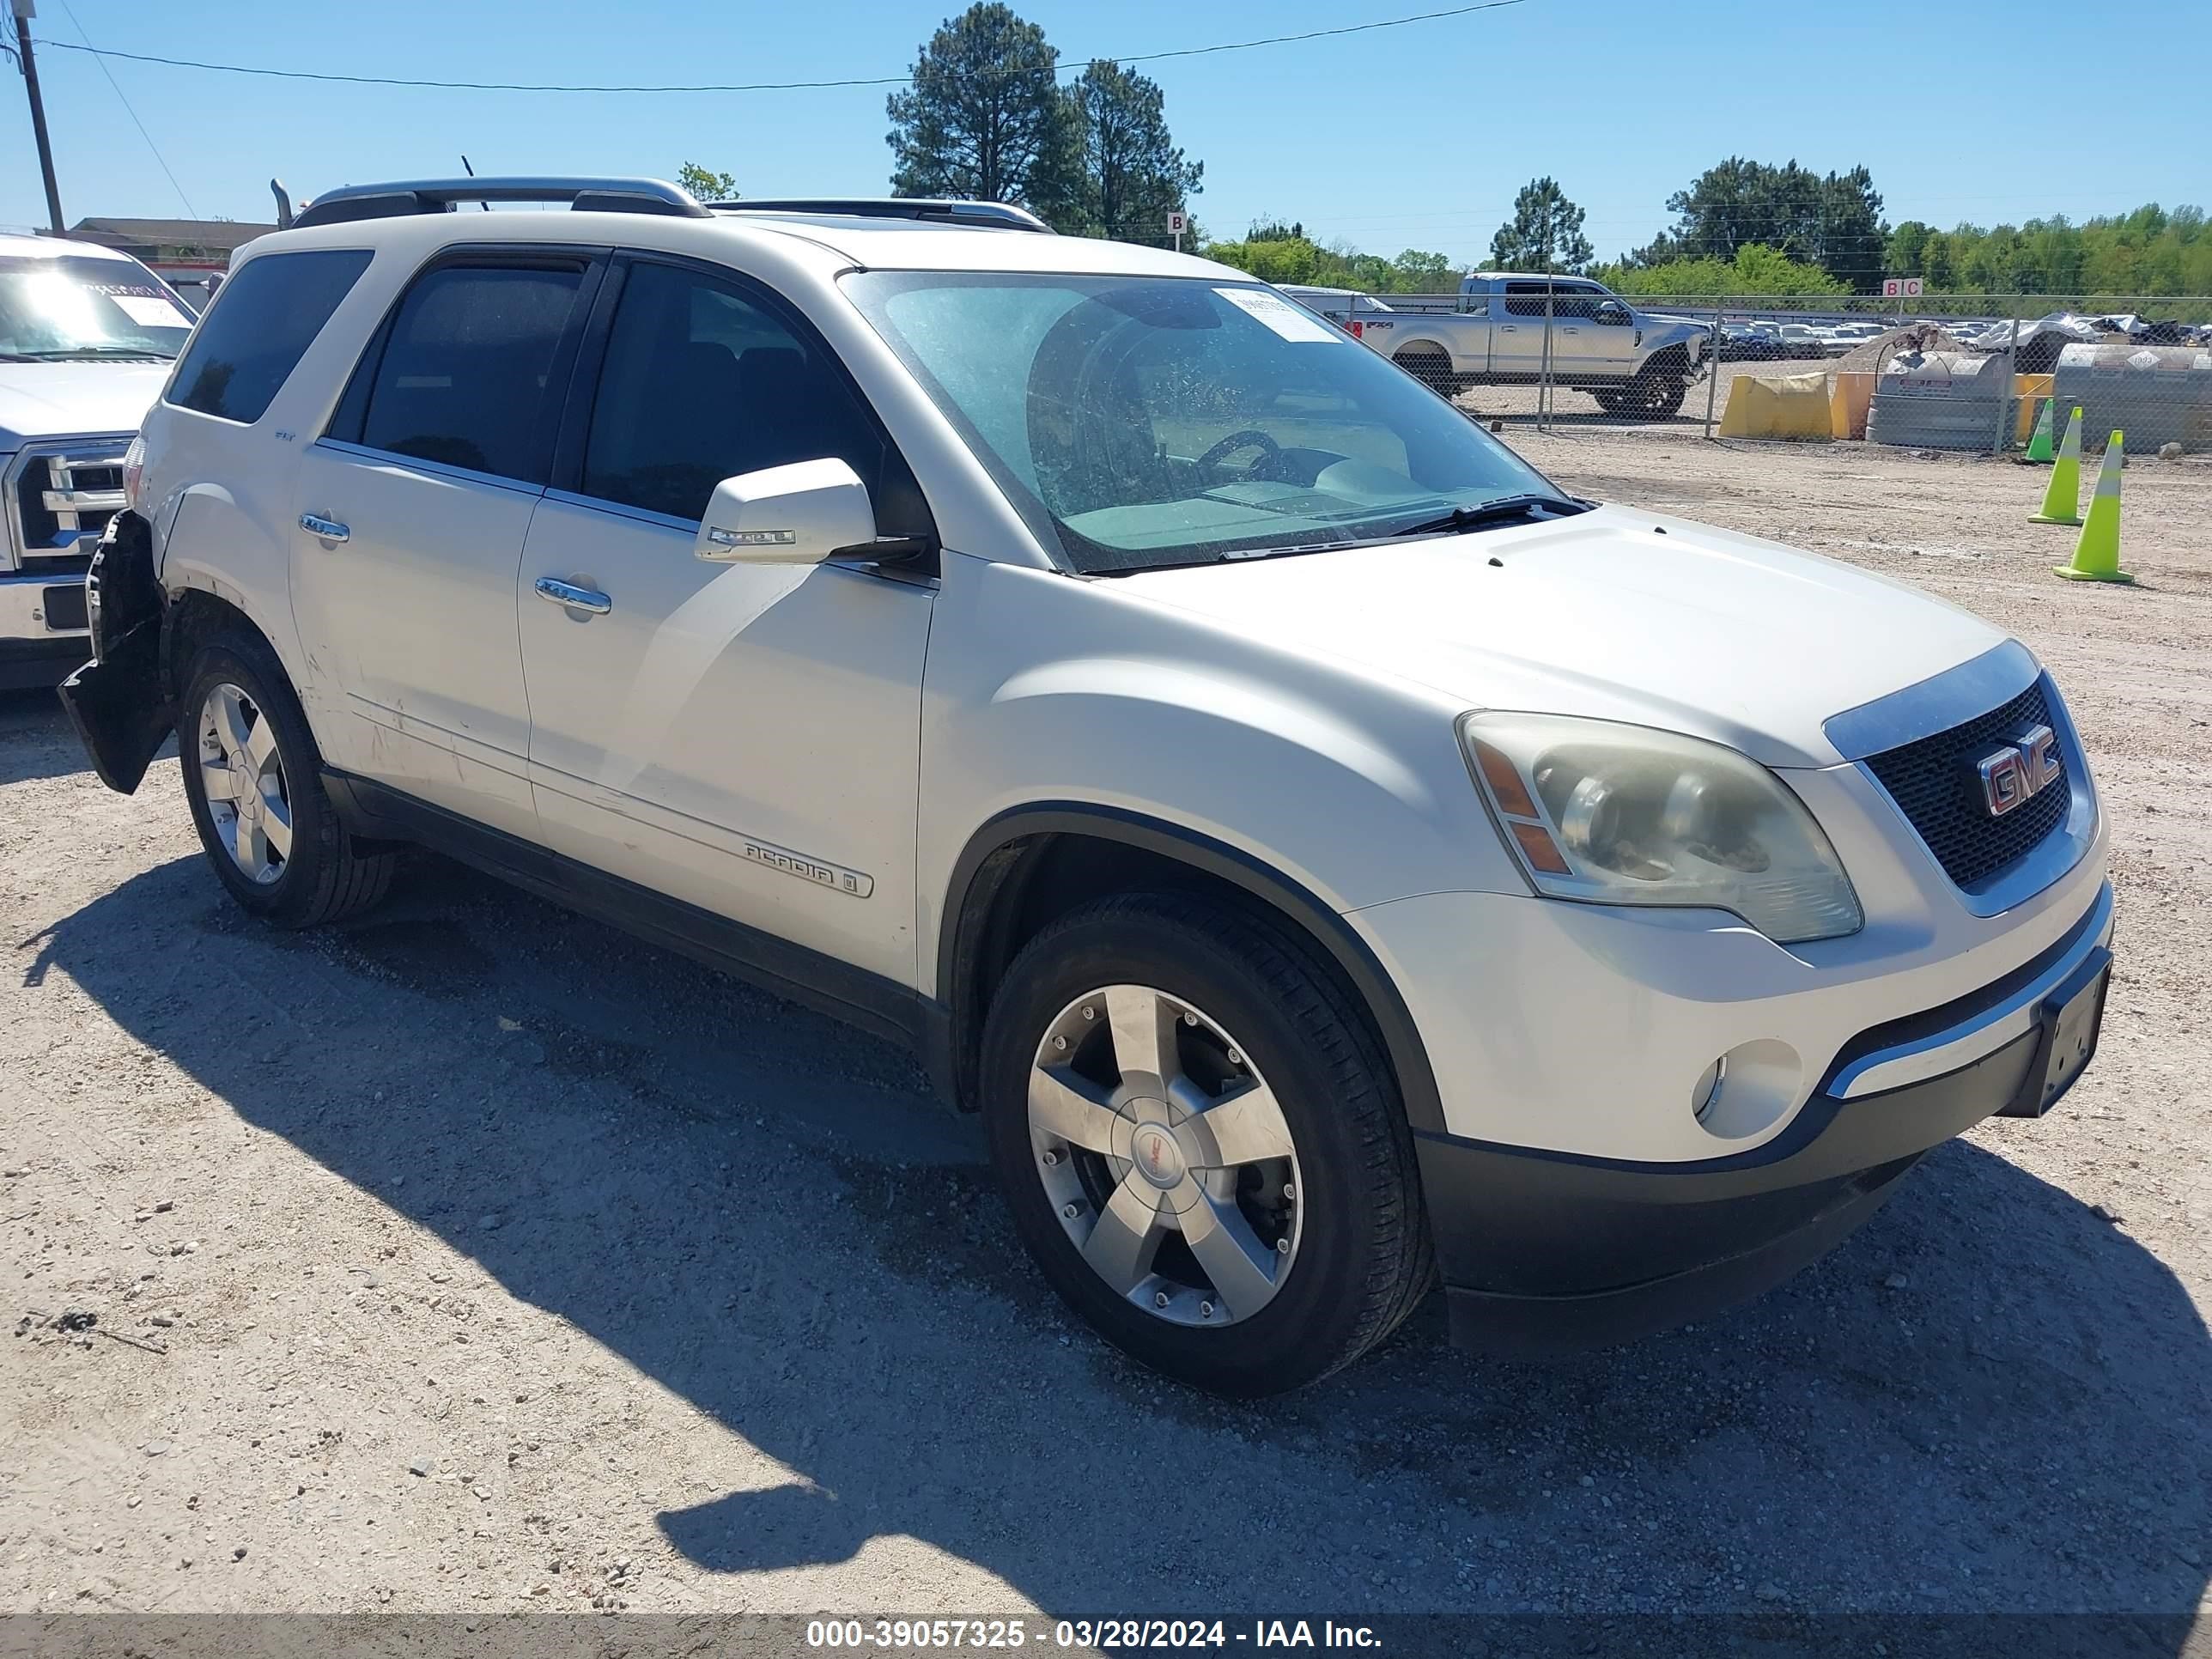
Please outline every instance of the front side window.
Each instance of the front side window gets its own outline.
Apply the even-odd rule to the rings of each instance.
[[[586,495],[686,520],[702,520],[714,489],[726,478],[769,467],[829,458],[845,459],[871,490],[882,532],[891,535],[924,534],[927,525],[913,523],[919,492],[844,378],[819,348],[736,283],[690,268],[641,261],[629,270],[611,330],[585,449],[581,489]]]
[[[1045,546],[1086,573],[1127,570],[1389,538],[1447,514],[1510,495],[1559,493],[1460,411],[1343,332],[1261,285],[1052,274],[866,272],[846,277],[844,289],[981,459]]]
[[[167,402],[221,418],[250,424],[258,421],[373,257],[368,251],[334,250],[266,254],[250,261],[221,287],[166,394]]]
[[[415,282],[394,317],[361,409],[358,442],[374,449],[536,484],[546,482],[543,422],[551,369],[583,280],[580,268],[461,265],[434,269]]]

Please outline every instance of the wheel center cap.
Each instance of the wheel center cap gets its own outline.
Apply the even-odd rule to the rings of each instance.
[[[1162,1125],[1147,1123],[1138,1126],[1132,1137],[1131,1146],[1133,1165],[1147,1182],[1165,1192],[1181,1183],[1186,1172],[1185,1160],[1174,1134]]]

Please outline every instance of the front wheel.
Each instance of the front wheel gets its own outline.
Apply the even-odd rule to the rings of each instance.
[[[1076,1313],[1144,1364],[1200,1388],[1244,1397],[1287,1391],[1350,1363],[1396,1328],[1433,1276],[1409,1134],[1395,1087],[1362,1018],[1334,981],[1294,941],[1250,915],[1204,901],[1140,894],[1103,901],[1062,918],[1030,943],[1009,970],[986,1023],[981,1086],[993,1156],[1022,1238],[1048,1280]]]
[[[1607,412],[1655,419],[1669,418],[1679,412],[1686,398],[1687,383],[1680,369],[1645,368],[1624,386],[1594,391],[1593,395]]]

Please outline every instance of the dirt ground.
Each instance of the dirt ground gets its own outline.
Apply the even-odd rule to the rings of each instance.
[[[1756,532],[1896,575],[2013,628],[2057,671],[2086,736],[2112,822],[2119,960],[2098,1065],[2050,1119],[1992,1122],[1933,1156],[1869,1227],[1798,1279],[1714,1325],[1547,1367],[1486,1363],[1447,1348],[1434,1301],[1380,1354],[1304,1395],[1250,1407],[1200,1398],[1134,1370],[1065,1316],[1017,1252],[969,1124],[943,1115],[900,1054],[696,967],[441,864],[425,863],[387,909],[341,933],[278,936],[240,917],[201,863],[171,759],[130,799],[103,791],[44,696],[0,698],[0,1214],[14,1328],[0,1366],[0,1610],[860,1610],[890,1613],[1761,1609],[2207,1613],[2212,1538],[2212,1014],[2205,1004],[2212,845],[2212,465],[2139,459],[2126,474],[2128,590],[2053,580],[2069,533],[2026,523],[2041,476],[2007,463],[1706,443],[1687,434],[1580,430],[1508,437],[1571,488]]]

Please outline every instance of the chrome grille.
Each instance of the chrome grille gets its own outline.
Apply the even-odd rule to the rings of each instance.
[[[18,460],[8,495],[15,541],[25,572],[66,576],[84,573],[100,532],[124,504],[121,459],[127,444],[118,441],[98,441],[27,451]]]

